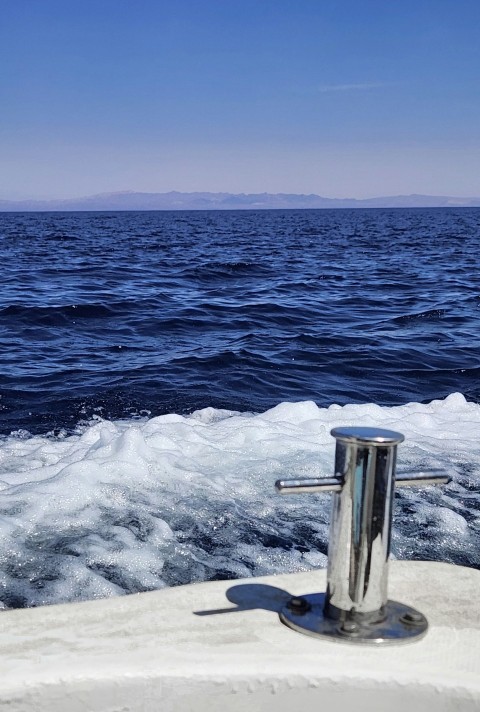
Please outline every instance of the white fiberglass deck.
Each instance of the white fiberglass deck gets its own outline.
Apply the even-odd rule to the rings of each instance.
[[[316,640],[296,633],[281,624],[276,611],[288,595],[325,590],[325,571],[244,580],[199,584],[106,600],[7,612],[1,614],[0,651],[0,708],[14,712],[140,712],[260,710],[291,711],[327,710],[384,711],[472,711],[480,709],[480,571],[438,563],[390,562],[389,597],[413,605],[427,615],[431,627],[423,641],[378,648]]]

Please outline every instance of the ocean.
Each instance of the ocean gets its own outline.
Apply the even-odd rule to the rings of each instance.
[[[119,595],[205,580],[228,579],[324,567],[326,560],[330,499],[329,495],[276,496],[273,483],[280,477],[332,475],[334,442],[328,432],[337,425],[374,425],[401,431],[407,438],[398,451],[399,472],[446,471],[453,478],[449,486],[399,490],[396,495],[392,555],[398,558],[439,560],[480,568],[480,208],[451,209],[208,211],[80,213],[0,213],[0,606],[12,608]]]

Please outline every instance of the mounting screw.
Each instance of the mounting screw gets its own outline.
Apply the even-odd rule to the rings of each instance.
[[[401,616],[400,620],[403,624],[411,626],[422,626],[425,622],[425,618],[420,612],[416,611],[409,611],[402,616]]]
[[[301,597],[292,597],[287,604],[287,608],[291,611],[298,614],[303,614],[307,612],[311,607],[309,603],[305,599]]]
[[[359,626],[356,622],[349,620],[344,620],[340,626],[340,631],[348,635],[354,635],[358,634],[359,630]]]

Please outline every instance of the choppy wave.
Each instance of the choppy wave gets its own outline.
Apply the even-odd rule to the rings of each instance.
[[[0,439],[0,599],[5,607],[20,607],[119,595],[197,581],[244,577],[305,570],[326,565],[330,497],[306,495],[287,498],[274,495],[274,479],[293,475],[316,476],[332,474],[334,442],[329,433],[334,426],[356,424],[381,426],[404,432],[407,441],[399,449],[399,471],[422,472],[436,467],[450,473],[453,482],[445,488],[403,489],[397,493],[392,553],[399,558],[432,559],[480,567],[480,504],[478,496],[480,477],[480,407],[457,393],[428,404],[413,403],[389,408],[372,404],[320,407],[312,402],[282,403],[261,414],[206,408],[185,416],[176,414],[112,421],[96,418],[79,426],[73,435],[63,431],[41,436],[19,431]]]
[[[375,402],[389,406],[444,397],[455,390],[480,403],[480,271],[478,267],[480,209],[472,209],[404,210],[325,210],[289,211],[0,214],[0,255],[3,267],[0,294],[0,395],[1,433],[22,427],[38,434],[54,428],[74,427],[81,408],[92,416],[100,406],[103,416],[114,420],[147,408],[154,413],[187,413],[206,406],[263,412],[280,401],[313,400],[320,405]]]
[[[402,470],[446,469],[454,479],[446,489],[399,490],[393,544],[396,557],[439,559],[479,567],[480,275],[478,264],[480,209],[410,210],[4,214],[0,215],[0,419],[0,599],[7,608],[122,594],[196,581],[296,570],[324,565],[328,538],[329,496],[280,498],[272,491],[275,478],[295,474],[332,474],[333,447],[329,429],[338,424],[374,424],[401,430],[408,438],[399,450]]]

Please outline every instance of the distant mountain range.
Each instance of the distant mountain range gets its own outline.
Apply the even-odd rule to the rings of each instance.
[[[327,198],[312,194],[294,194],[278,193],[242,194],[199,192],[186,193],[174,191],[166,193],[151,193],[127,191],[123,192],[104,193],[75,199],[33,200],[22,200],[18,201],[0,200],[0,212],[63,211],[122,211],[167,210],[232,210],[287,209],[370,208],[442,207],[480,207],[480,198],[457,198],[445,196],[418,195],[418,194],[360,199],[345,199]]]

